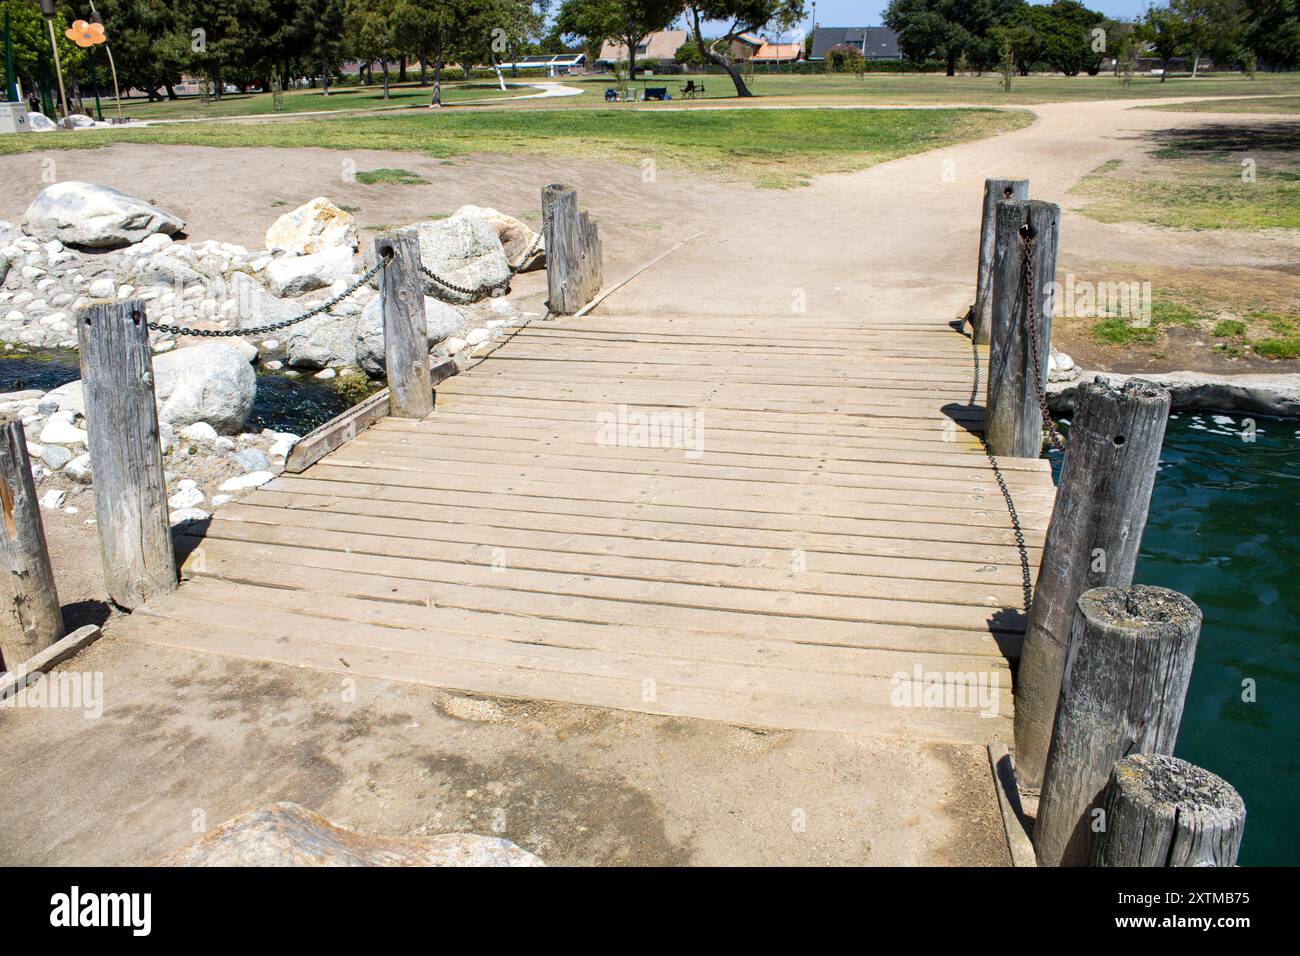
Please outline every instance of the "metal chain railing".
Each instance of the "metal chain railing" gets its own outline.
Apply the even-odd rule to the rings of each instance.
[[[1051,415],[1043,382],[1041,356],[1038,335],[1037,297],[1034,293],[1033,266],[1034,237],[1023,227],[1020,233],[1020,243],[1022,248],[1025,291],[1025,310],[1024,315],[1031,347],[1031,360],[1037,397],[1040,407],[1043,424],[1053,449],[1060,453],[1064,452],[1064,441]]]
[[[299,316],[276,323],[255,327],[218,330],[193,328],[150,321],[146,324],[152,330],[176,335],[202,337],[226,337],[260,335],[290,327],[328,311],[336,306],[359,289],[378,273],[386,262],[386,258],[379,261],[355,282],[342,292]]]
[[[545,219],[531,247],[518,261],[517,265],[508,265],[508,276],[500,282],[483,284],[476,288],[463,287],[441,277],[436,274],[421,262],[420,269],[424,275],[440,286],[472,299],[476,299],[506,287],[511,279],[531,260],[538,250],[543,240],[545,227]]]

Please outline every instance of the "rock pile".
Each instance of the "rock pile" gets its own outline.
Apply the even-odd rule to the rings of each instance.
[[[224,242],[184,240],[184,220],[149,203],[95,183],[65,182],[45,188],[30,205],[20,226],[0,221],[0,343],[40,349],[78,347],[73,311],[94,300],[136,298],[145,301],[151,322],[206,331],[258,328],[295,318],[355,286],[367,265],[357,256],[358,230],[352,215],[320,196],[280,217],[267,231],[264,250]],[[257,394],[254,364],[292,376],[307,371],[319,377],[384,374],[383,325],[376,282],[364,285],[320,315],[264,336],[201,338],[166,330],[151,332],[162,447],[173,523],[202,518],[237,494],[267,482],[281,471],[296,434],[244,431]],[[23,423],[45,506],[77,510],[76,500],[93,479],[80,381],[48,391],[26,390],[0,394],[0,415],[18,417]],[[529,256],[537,235],[524,223],[491,209],[465,206],[450,218],[413,224],[425,266],[463,287],[508,284],[511,264],[528,255],[532,269],[543,263],[541,252]],[[429,281],[425,302],[431,351],[465,357],[488,345],[496,330],[528,318],[503,297],[460,296]]]

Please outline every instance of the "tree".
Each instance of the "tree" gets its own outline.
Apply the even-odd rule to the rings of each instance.
[[[1171,60],[1182,52],[1185,46],[1185,25],[1181,17],[1169,8],[1152,7],[1148,9],[1139,27],[1139,37],[1148,44],[1161,62],[1161,84],[1167,79],[1168,67]]]
[[[22,78],[24,90],[41,89],[56,99],[54,64],[46,22],[38,6],[25,0],[0,0],[0,10],[7,10],[11,16],[12,44],[16,77]],[[64,34],[69,22],[60,12],[54,20],[60,63],[66,75],[70,76],[82,68],[87,59],[86,51],[67,40]]]
[[[227,81],[245,84],[262,76],[274,50],[270,39],[281,25],[271,0],[179,0],[171,4],[181,43],[188,37],[189,47],[185,59],[189,67],[210,77],[214,87],[214,97],[220,101]]]
[[[994,59],[999,39],[991,32],[1009,18],[1012,12],[1024,6],[1024,0],[892,0],[883,16],[884,24],[897,33],[900,49],[907,59],[920,63],[935,57],[945,60],[947,76],[955,76],[958,59],[964,54],[973,62],[984,67]]]
[[[804,17],[804,0],[702,0],[687,4],[686,13],[688,27],[701,54],[708,61],[723,68],[734,83],[738,97],[753,96],[740,72],[732,62],[730,47],[741,35],[768,32],[783,33]],[[710,21],[728,23],[725,32],[717,39],[705,41],[702,30],[703,23]]]
[[[1255,55],[1263,64],[1272,69],[1290,69],[1300,64],[1300,0],[1244,0],[1245,26],[1242,39],[1244,47]]]
[[[340,64],[346,43],[344,30],[345,12],[345,0],[289,0],[288,28],[285,32],[287,52],[311,64],[311,69],[319,69],[322,80],[322,95],[328,96],[330,76]],[[287,62],[283,67],[283,79],[287,84],[289,69]]]
[[[626,47],[628,52],[629,74],[634,77],[638,46],[653,33],[667,28],[676,18],[681,10],[680,0],[564,0],[557,15],[557,26],[562,34],[582,38],[592,47],[598,49],[604,41],[616,42]]]
[[[379,61],[383,75],[383,97],[386,101],[390,97],[390,83],[388,65],[401,55],[395,16],[397,0],[345,0],[344,15],[345,31],[350,46],[360,59],[367,61]]]
[[[1202,55],[1208,52],[1216,61],[1235,58],[1239,54],[1242,29],[1242,8],[1240,0],[1171,0],[1170,7],[1182,19],[1185,44],[1193,57],[1192,78],[1197,76]]]

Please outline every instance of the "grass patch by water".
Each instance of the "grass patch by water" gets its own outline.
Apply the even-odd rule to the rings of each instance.
[[[131,130],[91,130],[74,133],[0,135],[0,154],[52,149],[95,148],[118,142],[207,146],[410,150],[445,159],[480,152],[572,156],[639,164],[651,158],[659,165],[705,172],[723,178],[773,187],[799,186],[818,173],[852,171],[928,149],[964,142],[1027,125],[1033,118],[1028,112],[966,109],[865,111],[776,109],[735,111],[627,112],[580,110],[551,111],[411,112],[252,124],[191,123]]]

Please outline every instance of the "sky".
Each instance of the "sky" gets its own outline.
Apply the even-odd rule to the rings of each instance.
[[[890,0],[818,0],[816,7],[816,20],[823,26],[882,26],[882,15]],[[1083,0],[1089,8],[1107,15],[1131,20],[1141,15],[1151,3],[1147,0]],[[802,37],[812,25],[812,0],[804,0],[809,14],[797,32]],[[1031,2],[1048,2],[1048,0],[1031,0]]]

